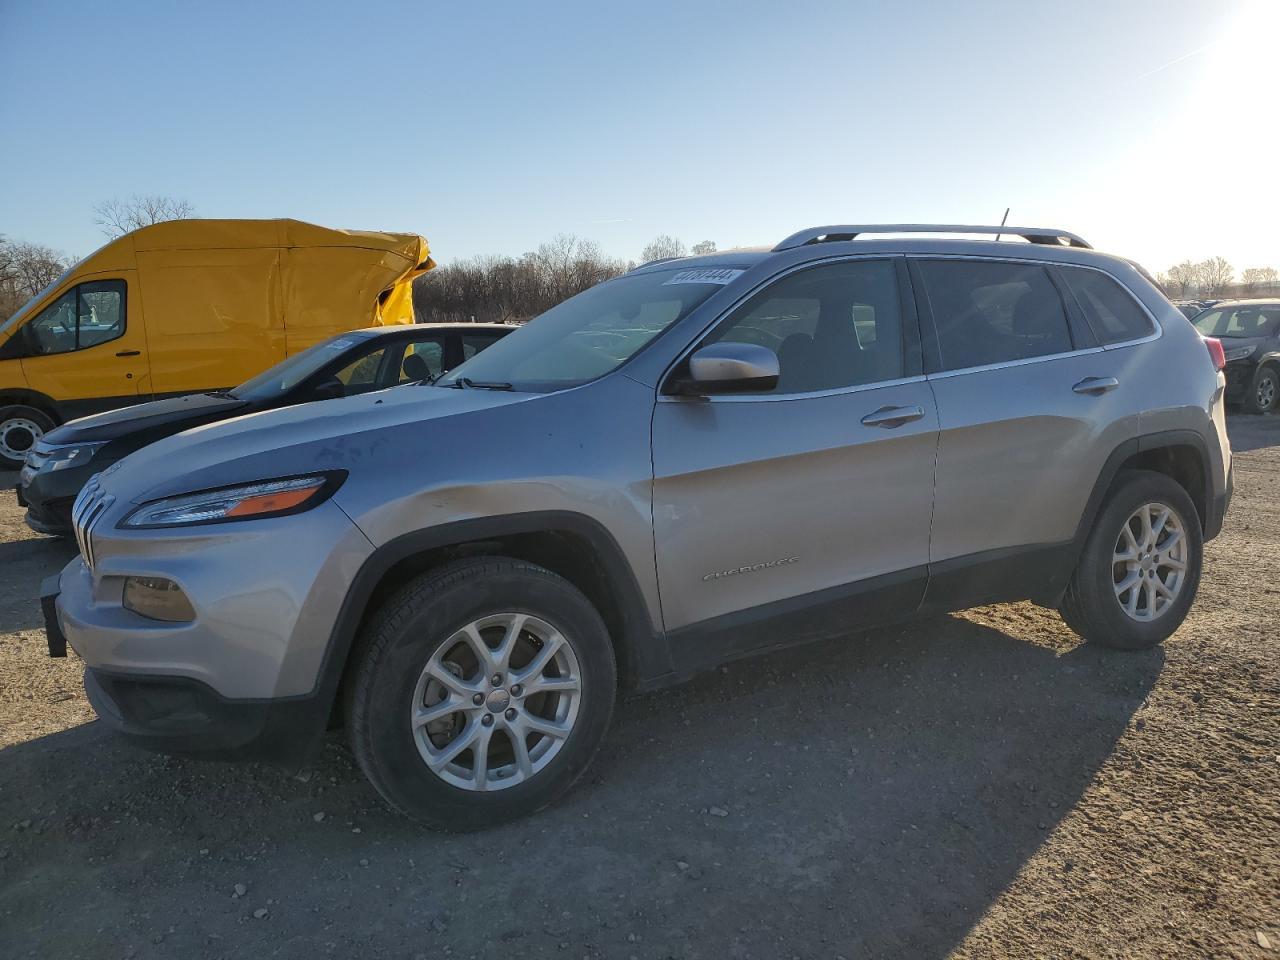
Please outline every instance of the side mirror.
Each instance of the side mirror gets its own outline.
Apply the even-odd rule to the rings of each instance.
[[[747,343],[725,342],[709,344],[695,351],[688,359],[688,375],[673,382],[668,392],[687,395],[702,395],[770,391],[777,385],[780,373],[779,361],[775,352],[766,347]]]
[[[313,388],[313,399],[317,401],[341,398],[345,396],[345,388],[341,381],[334,376],[319,383]]]

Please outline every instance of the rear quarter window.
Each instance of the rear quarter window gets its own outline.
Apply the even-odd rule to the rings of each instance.
[[[1062,267],[1061,274],[1071,292],[1078,302],[1099,343],[1110,344],[1140,339],[1154,332],[1152,321],[1134,298],[1119,282],[1096,270]]]

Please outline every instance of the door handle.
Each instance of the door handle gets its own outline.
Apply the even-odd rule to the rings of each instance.
[[[868,426],[875,426],[885,428],[895,428],[923,418],[925,414],[923,408],[917,405],[905,406],[891,406],[883,407],[861,418],[861,424]]]
[[[139,356],[142,352],[139,350],[124,350],[116,353],[115,357],[128,357]]]
[[[1115,377],[1089,377],[1075,384],[1072,389],[1078,394],[1093,395],[1100,395],[1118,388],[1119,382]]]

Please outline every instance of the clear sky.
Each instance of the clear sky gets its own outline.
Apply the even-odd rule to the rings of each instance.
[[[1178,259],[1223,254],[1237,266],[1280,265],[1280,67],[1280,0],[1002,0],[998,2],[753,2],[349,3],[172,3],[0,0],[0,233],[84,255],[103,242],[90,210],[97,201],[139,193],[169,194],[190,201],[203,217],[296,217],[334,226],[420,231],[443,262],[480,253],[519,253],[562,231],[598,241],[609,254],[632,258],[658,232],[726,245],[773,243],[798,228],[832,222],[997,222],[1008,205],[1013,223],[1064,227],[1160,271]]]

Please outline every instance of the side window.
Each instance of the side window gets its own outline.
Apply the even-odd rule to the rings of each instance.
[[[440,376],[444,369],[444,353],[442,340],[428,340],[408,344],[405,350],[398,379],[399,383],[415,382]]]
[[[953,370],[1068,352],[1073,348],[1063,303],[1046,270],[1039,265],[965,260],[923,260],[919,262],[934,320],[942,370]]]
[[[84,282],[65,293],[28,323],[26,334],[32,355],[51,355],[89,348],[121,337],[125,329],[126,283],[120,280]]]
[[[1108,344],[1140,339],[1154,332],[1152,322],[1133,297],[1117,281],[1095,270],[1062,267],[1061,273],[1072,293],[1080,304],[1099,342]]]
[[[781,373],[774,394],[814,392],[878,382],[903,377],[902,323],[896,269],[892,260],[856,260],[818,266],[782,278],[751,299],[714,331],[708,341],[753,343],[776,351]]]
[[[488,333],[482,334],[463,333],[461,337],[463,361],[466,360],[495,343],[500,337]]]
[[[333,375],[345,386],[347,396],[359,393],[376,386],[378,371],[386,352],[386,348],[380,348],[352,362],[338,371]]]
[[[38,356],[71,352],[76,349],[77,323],[76,307],[79,292],[75,288],[65,293],[27,323],[27,335],[31,353]]]

